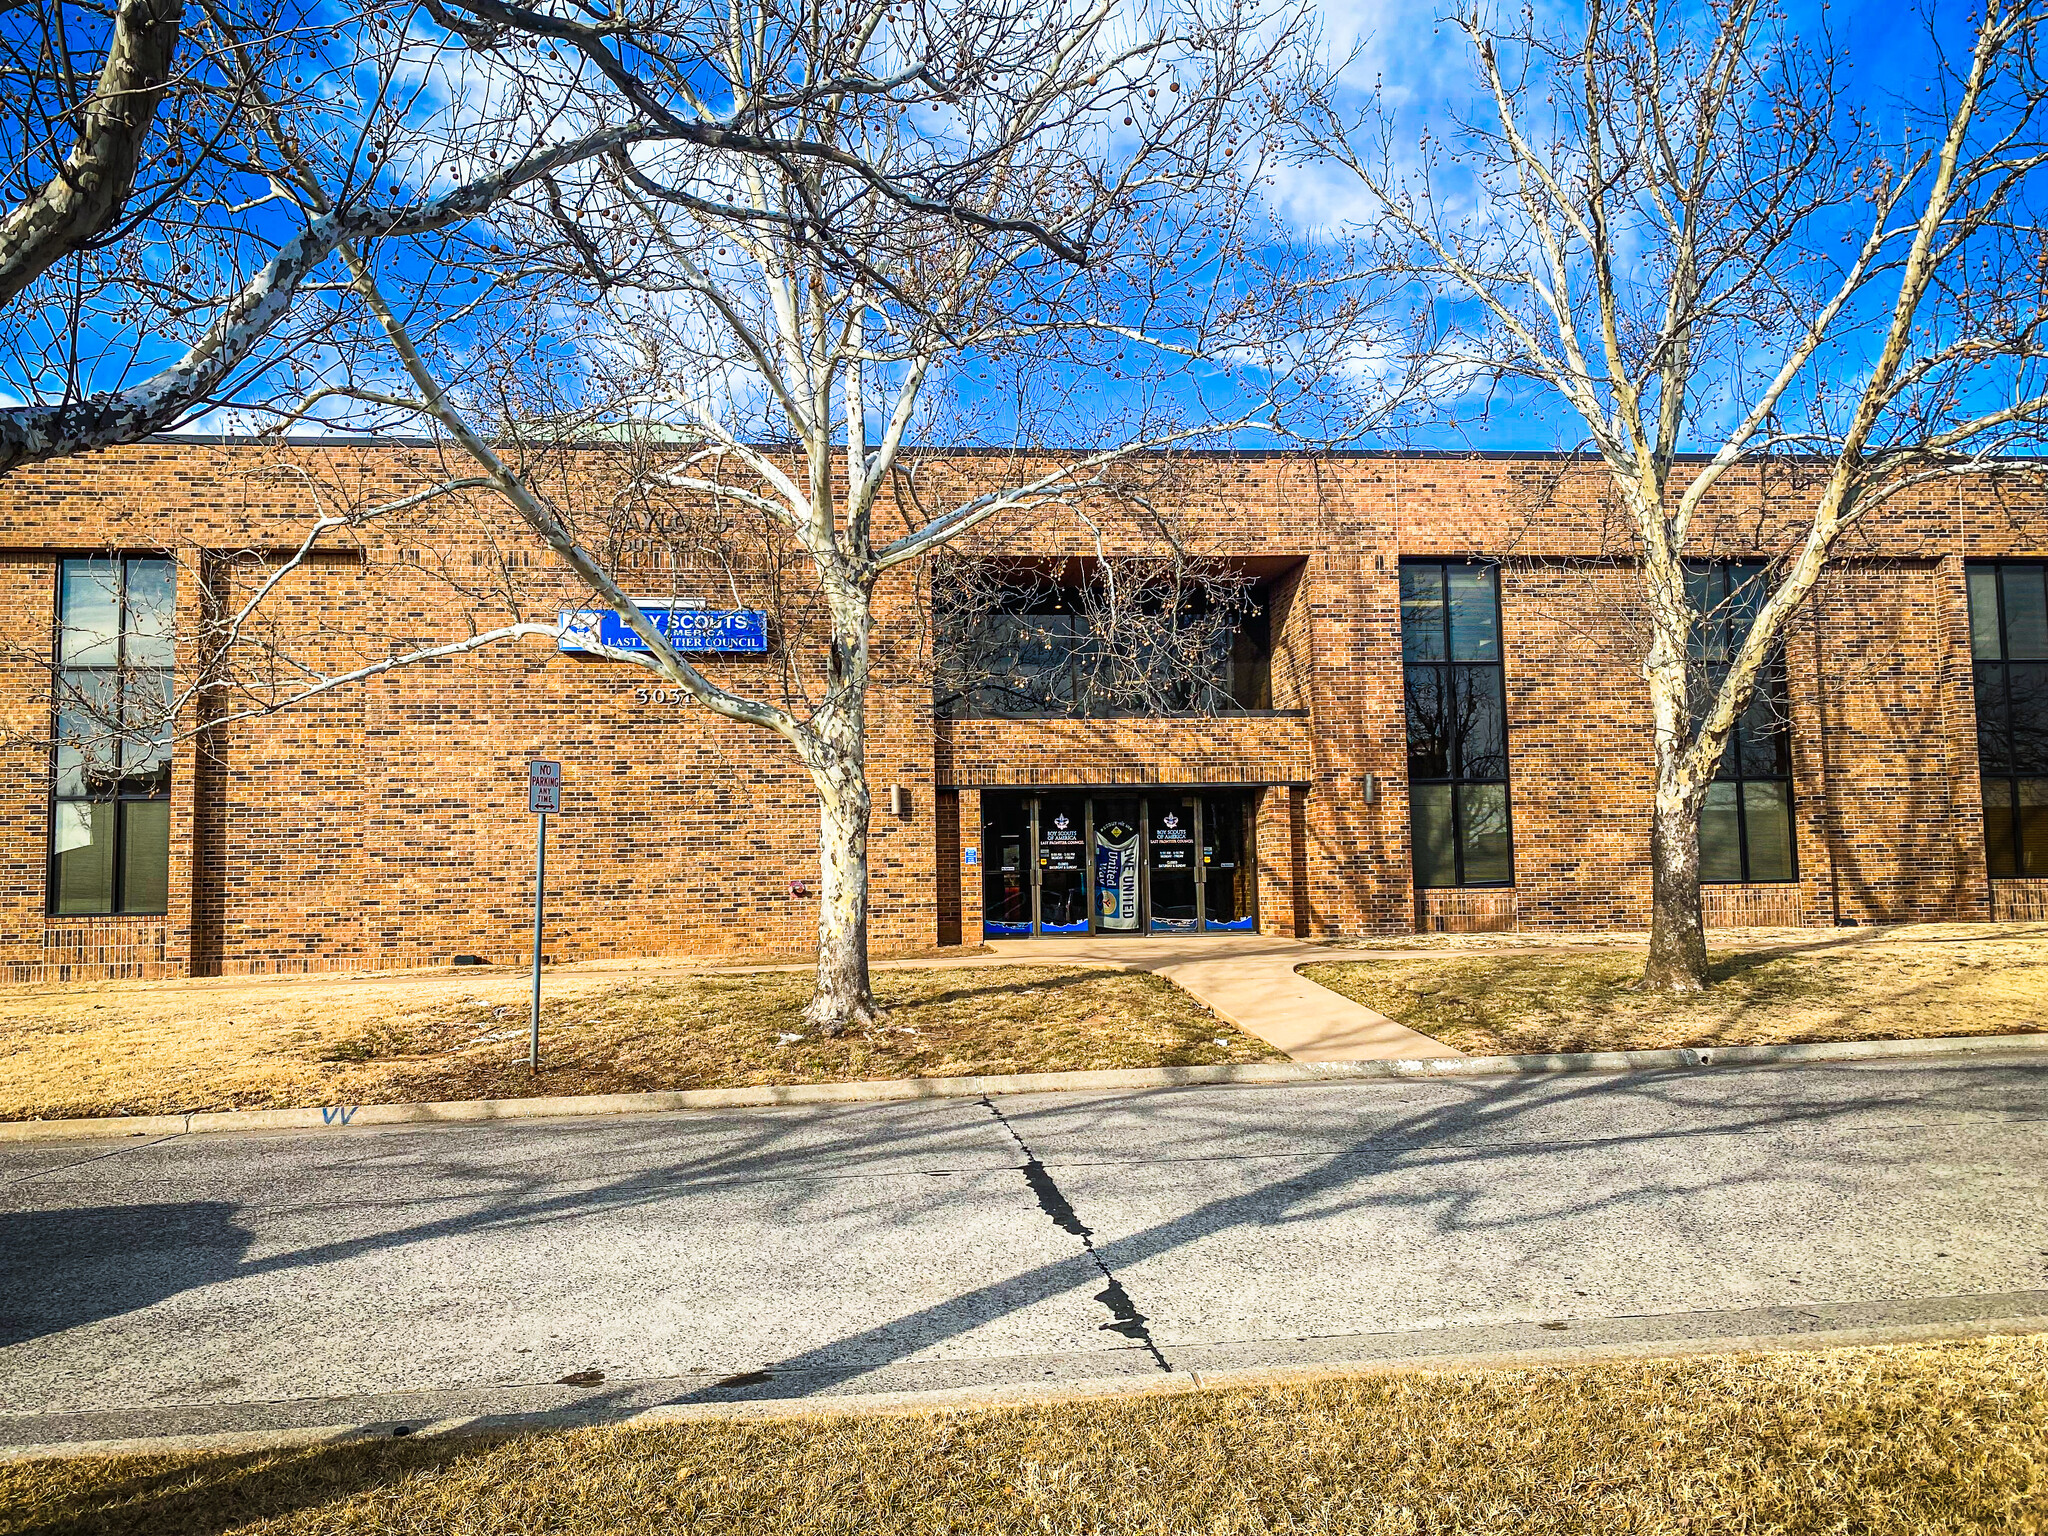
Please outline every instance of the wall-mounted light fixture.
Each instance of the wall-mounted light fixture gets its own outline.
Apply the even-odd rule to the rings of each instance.
[[[891,786],[888,795],[889,810],[892,815],[899,818],[907,818],[911,813],[911,797],[909,789],[903,786]]]

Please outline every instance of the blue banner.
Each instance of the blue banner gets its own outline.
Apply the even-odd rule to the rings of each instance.
[[[767,617],[762,611],[640,605],[655,628],[677,652],[762,654],[768,650]],[[611,609],[588,609],[561,613],[558,651],[576,653],[599,653],[605,650],[645,653],[650,648]]]

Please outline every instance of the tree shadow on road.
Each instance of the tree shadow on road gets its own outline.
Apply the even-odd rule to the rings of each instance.
[[[254,1235],[235,1223],[236,1205],[216,1201],[83,1207],[0,1213],[0,1348],[140,1309],[177,1294],[237,1274]]]
[[[566,1225],[637,1209],[637,1225],[683,1231],[706,1219],[699,1197],[738,1187],[764,1199],[759,1215],[795,1229],[823,1207],[879,1248],[916,1229],[934,1208],[905,1197],[905,1179],[934,1169],[1016,1180],[1017,1221],[1049,1221],[1026,1172],[1045,1141],[1040,1176],[1058,1180],[1065,1165],[1189,1164],[1229,1161],[1234,1188],[1132,1232],[1092,1238],[1096,1267],[1075,1237],[1071,1253],[830,1340],[796,1347],[742,1383],[690,1392],[678,1402],[819,1395],[1046,1301],[1071,1295],[1161,1256],[1222,1237],[1253,1246],[1277,1229],[1357,1211],[1541,1245],[1571,1221],[1753,1186],[1761,1192],[1785,1176],[1772,1141],[1806,1123],[1862,1117],[1876,1128],[1897,1111],[2014,1112],[2039,1074],[1990,1062],[1945,1066],[1934,1092],[1857,1069],[1553,1077],[1262,1090],[1177,1089],[1088,1100],[1053,1094],[1004,1101],[1006,1122],[976,1100],[752,1112],[564,1125],[446,1128],[345,1138],[356,1169],[389,1179],[368,1214],[378,1227],[248,1260],[225,1240],[247,1241],[228,1206],[206,1209],[200,1220],[223,1239],[184,1283],[310,1271],[361,1256],[479,1234],[515,1232],[558,1243]],[[1543,1201],[1516,1206],[1491,1197],[1500,1157],[1538,1155],[1567,1146],[1605,1151],[1601,1182],[1546,1190]],[[1877,1133],[1826,1168],[1807,1164],[1798,1176],[1840,1196],[1870,1171],[1914,1161]],[[1700,1137],[1761,1137],[1739,1174],[1712,1159],[1674,1155]],[[168,1270],[74,1318],[104,1318],[170,1294],[179,1271]],[[576,1401],[577,1413],[599,1419],[623,1400],[600,1390]],[[23,1232],[31,1264],[36,1234],[57,1231],[73,1213],[54,1212]],[[119,1215],[103,1213],[98,1242],[123,1243]],[[822,1246],[815,1263],[822,1275],[841,1262]],[[1265,1150],[1246,1156],[1245,1140],[1262,1134]],[[1279,1121],[1273,1093],[1289,1095]],[[1083,1198],[1073,1220],[1091,1220]]]

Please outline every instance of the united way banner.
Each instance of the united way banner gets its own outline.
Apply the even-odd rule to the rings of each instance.
[[[1097,922],[1103,929],[1130,930],[1138,927],[1139,913],[1138,837],[1136,827],[1121,821],[1108,821],[1095,828]]]
[[[768,650],[766,613],[753,610],[722,610],[677,606],[641,605],[652,625],[678,653],[717,653],[762,654]],[[606,650],[645,653],[650,647],[611,609],[585,609],[560,614],[558,651],[574,653],[601,653]]]

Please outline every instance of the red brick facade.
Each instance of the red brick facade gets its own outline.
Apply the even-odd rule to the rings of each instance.
[[[1647,709],[1631,652],[1633,581],[1598,472],[1537,457],[1252,455],[1207,461],[1183,481],[1177,515],[1205,550],[1252,563],[1267,582],[1273,621],[1273,711],[1206,720],[936,720],[913,654],[924,638],[913,572],[890,581],[872,726],[874,940],[878,950],[911,950],[979,935],[981,796],[1001,787],[1243,786],[1255,793],[1259,915],[1264,930],[1320,937],[1442,928],[1640,926],[1646,919]],[[64,554],[170,550],[180,558],[180,610],[242,591],[247,551],[275,558],[302,538],[324,483],[400,495],[426,472],[416,451],[164,442],[18,472],[0,483],[0,586],[13,622],[0,673],[7,778],[0,788],[0,976],[28,979],[418,965],[468,953],[511,963],[526,944],[533,828],[523,806],[523,760],[541,754],[564,761],[568,813],[552,828],[550,953],[559,958],[802,949],[814,928],[815,818],[808,781],[779,739],[655,698],[638,668],[560,655],[542,638],[392,672],[285,712],[241,720],[181,745],[173,767],[171,907],[164,917],[58,918],[47,915],[50,666],[55,561]],[[2041,915],[2045,884],[1987,879],[1977,772],[1963,559],[2048,553],[2048,513],[2039,500],[1982,484],[1945,484],[1878,514],[1831,571],[1788,643],[1799,879],[1788,885],[1709,888],[1709,921],[1817,924]],[[1415,893],[1408,845],[1398,572],[1402,555],[1499,559],[1516,875],[1513,888]],[[281,621],[333,667],[460,635],[477,616],[459,573],[511,563],[536,612],[582,600],[499,514],[482,507],[368,529],[290,580]],[[1752,552],[1799,515],[1799,485],[1732,485],[1706,516],[1716,553]],[[1014,545],[1035,555],[1082,552],[1073,536],[1040,530]],[[754,688],[774,662],[730,661],[717,671]],[[908,790],[908,814],[888,813],[890,786]]]

